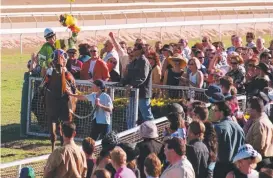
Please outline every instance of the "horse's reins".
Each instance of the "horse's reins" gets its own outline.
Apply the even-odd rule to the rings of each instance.
[[[72,109],[72,104],[70,99],[69,101],[69,111],[73,116],[78,118],[79,119],[83,119],[88,118],[93,115],[94,115],[95,112],[97,108],[96,104],[94,107],[94,108],[88,115],[82,116],[75,114]],[[96,118],[92,118],[91,121],[95,119]],[[99,97],[101,95],[100,93]]]

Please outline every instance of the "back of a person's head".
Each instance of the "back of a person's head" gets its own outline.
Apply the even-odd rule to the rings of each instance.
[[[110,154],[112,162],[116,165],[119,166],[126,165],[127,156],[125,151],[120,147],[116,146],[111,152]]]
[[[149,154],[146,158],[144,162],[145,170],[148,175],[147,176],[155,177],[159,177],[161,173],[161,162],[155,153],[150,153],[152,154]]]
[[[258,97],[255,96],[253,97],[249,100],[250,108],[254,109],[255,110],[259,113],[263,112],[264,110],[264,104],[262,100],[263,99],[261,99]]]
[[[209,113],[208,108],[206,106],[202,105],[198,105],[194,107],[193,112],[199,117],[201,121],[206,121],[208,119]]]
[[[204,139],[205,127],[205,126],[202,121],[198,120],[195,120],[191,122],[189,126],[190,131],[195,135],[198,135],[200,140],[201,138],[202,140]]]
[[[209,152],[210,156],[210,160],[213,162],[216,161],[217,155],[217,148],[218,148],[217,146],[218,144],[216,132],[213,125],[210,121],[206,121],[204,122],[205,128],[204,140],[203,141],[206,146],[207,146],[210,153]]]
[[[119,139],[116,133],[112,131],[108,133],[107,133],[103,139],[102,138],[101,144],[103,149],[106,149],[111,150],[116,146],[119,144]]]
[[[233,79],[232,78],[228,76],[225,76],[221,78],[220,81],[220,85],[227,89],[228,91],[230,89],[233,84]]]
[[[95,178],[111,178],[111,173],[105,169],[99,169],[95,171],[94,174]]]
[[[88,155],[92,155],[94,151],[95,147],[95,142],[92,138],[89,137],[85,138],[82,142],[82,148],[84,152]]]
[[[214,104],[218,107],[219,111],[219,112],[223,112],[224,117],[231,116],[232,112],[231,108],[227,102],[219,102]]]
[[[167,117],[170,123],[170,129],[174,131],[176,131],[180,126],[182,122],[182,116],[178,113],[170,113]]]
[[[172,138],[166,140],[165,143],[165,144],[169,145],[166,147],[169,149],[173,149],[176,154],[180,156],[182,156],[186,154],[186,145],[184,140],[180,138],[176,137],[172,137]]]
[[[86,43],[81,43],[83,44],[79,44],[78,48],[79,46],[79,54],[82,55],[90,55],[90,50],[91,46],[90,45]]]
[[[168,104],[167,107],[167,111],[168,115],[170,113],[178,113],[182,116],[182,120],[185,116],[185,114],[184,109],[182,105],[178,103],[170,103],[172,104]]]
[[[62,131],[65,137],[70,138],[74,135],[73,134],[76,130],[76,125],[72,122],[64,122],[62,125]]]

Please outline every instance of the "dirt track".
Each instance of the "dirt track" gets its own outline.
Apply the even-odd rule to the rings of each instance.
[[[182,36],[189,38],[195,38],[205,34],[211,35],[216,38],[220,35],[218,34],[219,26],[206,26],[201,32],[199,27],[176,28],[171,28],[163,29],[163,40],[176,40]],[[222,36],[229,36],[236,33],[244,36],[247,31],[254,31],[254,27],[253,23],[248,25],[239,25],[236,32],[236,25],[222,26],[221,29]],[[108,32],[105,31],[96,33],[96,39],[94,32],[82,32],[79,36],[79,42],[100,43],[107,39]],[[16,1],[5,0],[1,5],[36,4],[44,4],[45,2],[48,4],[63,4],[68,3],[68,0],[28,0],[27,2],[22,0]],[[32,48],[45,42],[41,34],[32,34],[34,35],[22,36],[24,48]],[[20,46],[19,35],[14,35],[12,36],[2,36],[2,42],[1,47],[4,49],[17,48]],[[160,40],[160,29],[154,29],[143,29],[141,36],[147,40]],[[133,30],[120,31],[120,37],[122,40],[131,41],[140,36],[139,29]],[[36,24],[28,21],[33,21],[33,19],[28,19],[22,18],[20,23],[13,23],[13,28],[35,28]],[[258,24],[256,27],[256,36],[267,34],[271,32],[269,24]],[[43,22],[38,22],[38,27],[44,28],[60,26],[57,20],[51,21],[53,19],[43,19]],[[96,20],[85,20],[84,25],[104,25],[105,21],[100,17],[96,17]],[[125,23],[125,19],[122,17],[113,17],[108,17],[107,24],[120,24]],[[167,21],[178,21],[185,20],[181,14],[167,14]],[[145,18],[140,18],[139,15],[132,15],[128,21],[128,23],[141,23],[145,22]],[[148,16],[148,22],[163,22],[166,20],[162,14],[159,14],[155,19],[154,16]],[[201,20],[201,16],[196,16],[196,14],[186,14],[186,20]],[[204,19],[217,19],[219,18],[215,11],[204,15],[206,15]],[[76,0],[76,3],[97,3],[102,2],[99,0],[91,1],[81,0]],[[222,16],[223,19],[236,19],[236,15],[227,15]],[[10,28],[10,24],[5,20],[2,24],[2,28]],[[252,14],[239,15],[239,18],[253,18]],[[263,17],[268,17],[268,14],[257,14],[254,16],[259,18]],[[103,0],[102,3],[114,3],[118,1],[111,0]],[[68,37],[67,34],[58,34],[58,38]],[[120,2],[133,2],[126,0],[117,0]],[[83,20],[79,20],[79,25],[83,25]],[[256,5],[264,5],[262,2]],[[158,0],[162,2],[166,0]],[[146,0],[142,0],[141,1],[146,2]],[[247,5],[246,3],[241,5]],[[50,11],[48,8],[46,11]],[[112,8],[107,10],[113,10]]]

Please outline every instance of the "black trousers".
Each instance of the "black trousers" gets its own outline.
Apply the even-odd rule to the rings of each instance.
[[[216,162],[213,174],[213,178],[225,178],[228,173],[228,172],[233,171],[234,168],[232,163],[226,163]]]
[[[92,122],[91,133],[90,137],[96,141],[97,140],[104,138],[105,135],[109,132],[110,126],[107,124],[99,124],[95,121],[97,120],[95,118]]]

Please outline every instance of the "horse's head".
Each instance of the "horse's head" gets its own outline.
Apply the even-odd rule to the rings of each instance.
[[[51,78],[52,78],[51,81],[55,81],[53,83],[51,82],[53,86],[51,87],[53,88],[57,91],[61,89],[62,96],[66,91],[66,85],[67,85],[65,73],[66,71],[66,65],[68,57],[67,53],[64,50],[58,49],[52,53],[51,59],[52,57],[52,62],[51,62],[54,72],[55,70],[56,75],[52,75]]]
[[[68,55],[65,51],[61,49],[58,49],[53,52],[51,58],[52,56],[52,60],[53,68],[55,68],[55,69],[60,71],[57,71],[61,73],[65,70],[61,70],[63,66],[64,67],[65,67],[68,59]],[[60,66],[60,68],[59,68],[55,66]]]

